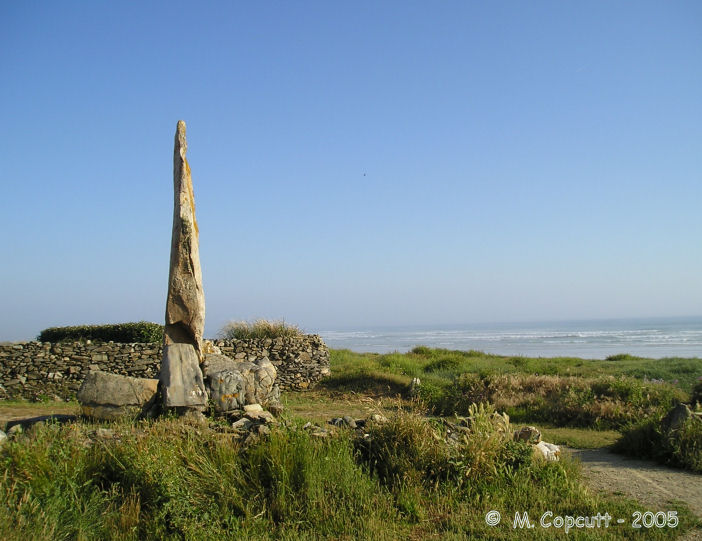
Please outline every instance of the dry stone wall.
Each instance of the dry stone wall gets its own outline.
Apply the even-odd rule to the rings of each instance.
[[[25,342],[12,344],[0,344],[0,398],[18,398],[35,399],[45,397],[70,398],[74,396],[90,370],[99,370],[111,373],[144,378],[158,378],[162,356],[162,345],[156,344],[84,343],[80,342],[60,343]],[[311,387],[324,376],[329,374],[329,351],[319,335],[305,335],[301,337],[289,337],[273,339],[215,340],[214,345],[218,346],[224,355],[241,360],[252,360],[267,356],[279,372],[276,381],[281,390],[303,390]]]

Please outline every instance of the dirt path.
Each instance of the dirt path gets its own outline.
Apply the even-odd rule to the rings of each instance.
[[[702,519],[702,475],[660,465],[653,462],[629,458],[610,452],[604,448],[599,449],[568,449],[572,454],[581,460],[585,480],[592,489],[609,494],[622,494],[638,501],[650,511],[666,511],[670,509],[670,503],[677,500],[685,502],[693,513]],[[697,529],[683,538],[686,541],[702,539],[702,530]]]

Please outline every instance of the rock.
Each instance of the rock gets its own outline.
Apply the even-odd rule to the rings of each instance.
[[[261,425],[257,425],[254,429],[257,434],[261,436],[265,436],[270,434],[270,430],[266,425],[262,424]]]
[[[207,384],[214,407],[216,412],[226,412],[239,409],[245,404],[245,393],[246,383],[241,373],[237,371],[225,370],[207,378]]]
[[[274,397],[273,390],[277,371],[267,358],[261,358],[251,362],[246,361],[240,362],[221,356],[207,355],[208,364],[205,370],[207,375],[206,385],[210,392],[211,399],[217,412],[225,412],[252,404],[268,403]],[[225,367],[230,367],[219,371],[215,371]]]
[[[380,414],[374,414],[370,416],[370,421],[377,424],[383,424],[388,422],[388,419],[384,416]]]
[[[157,379],[136,378],[103,372],[90,371],[86,377],[78,393],[78,400],[84,415],[98,419],[111,420],[126,417],[136,417],[145,415],[154,404],[156,397],[158,385]]]
[[[252,411],[246,412],[244,417],[254,422],[262,423],[267,424],[276,422],[274,416],[269,412],[263,410],[261,411]]]
[[[240,419],[232,424],[232,428],[239,430],[248,430],[254,423],[249,419],[245,417]]]
[[[671,409],[661,421],[661,426],[664,432],[669,432],[677,430],[690,418],[693,416],[692,412],[686,404],[681,403]]]
[[[533,444],[538,444],[541,440],[541,434],[539,430],[532,426],[522,427],[520,430],[515,431],[513,437],[514,441],[521,441]]]
[[[159,380],[163,389],[163,402],[165,407],[203,410],[207,402],[207,395],[200,366],[203,356],[202,338],[205,318],[205,304],[199,255],[199,233],[195,215],[194,195],[190,170],[186,157],[187,145],[185,133],[186,127],[184,121],[178,121],[174,147],[174,206],[168,290],[164,332],[164,349]]]
[[[5,433],[4,431],[0,430],[0,446],[1,446],[7,441],[8,437]]]
[[[254,404],[249,404],[245,405],[243,409],[244,409],[245,412],[259,412],[264,411],[262,406],[261,405],[257,403],[252,403]]]
[[[204,340],[203,343],[203,353],[206,354],[221,354],[221,349],[217,346],[214,344],[212,340]]]
[[[560,448],[555,445],[542,441],[534,446],[534,451],[536,456],[544,459],[548,461],[558,461],[560,454]]]
[[[6,433],[8,437],[13,437],[23,433],[24,431],[22,424],[17,424],[7,428],[7,432]]]
[[[205,353],[202,365],[202,372],[205,379],[209,376],[228,370],[237,370],[241,363],[238,361],[222,354],[210,353]]]
[[[421,381],[420,378],[414,377],[411,381],[409,388],[409,394],[413,397],[418,395],[419,393],[419,389],[421,385]]]
[[[268,411],[276,417],[280,417],[284,411],[284,408],[280,402],[272,402],[266,405]]]
[[[334,426],[347,427],[355,429],[357,426],[355,421],[352,417],[348,416],[343,416],[345,417],[340,417],[331,419],[328,423]]]

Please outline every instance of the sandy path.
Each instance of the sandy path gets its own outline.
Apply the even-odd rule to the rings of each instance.
[[[630,458],[610,452],[603,448],[582,450],[572,449],[568,450],[581,460],[585,480],[592,489],[609,494],[623,494],[638,501],[645,507],[641,511],[666,511],[670,509],[670,502],[678,500],[685,502],[693,513],[702,519],[702,475],[660,465],[653,462]],[[702,530],[698,529],[691,532],[682,539],[686,541],[698,540],[702,539]]]

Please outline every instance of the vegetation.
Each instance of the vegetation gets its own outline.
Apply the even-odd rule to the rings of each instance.
[[[98,424],[39,425],[0,447],[0,517],[4,539],[326,539],[494,539],[522,537],[523,532],[511,529],[513,513],[527,511],[534,520],[548,509],[556,516],[592,516],[605,510],[612,515],[630,518],[637,504],[617,497],[604,498],[591,494],[581,481],[578,466],[567,458],[555,463],[536,459],[526,444],[512,442],[496,425],[491,407],[474,407],[472,432],[459,441],[448,440],[440,425],[403,411],[386,423],[366,426],[367,437],[343,430],[327,439],[317,439],[301,428],[301,421],[290,418],[268,436],[244,447],[225,432],[175,419],[113,425],[108,437]],[[695,519],[682,506],[678,528],[652,528],[646,533],[652,540],[673,537],[695,525]],[[596,531],[598,539],[627,539],[633,535],[628,523]],[[563,533],[562,529],[535,528],[528,538],[551,539]],[[506,517],[499,526],[487,526],[484,515],[493,508]],[[592,531],[570,530],[569,537],[590,540]]]
[[[45,329],[38,335],[37,340],[43,342],[80,341],[90,340],[95,341],[110,341],[122,343],[132,343],[139,342],[144,343],[159,342],[163,341],[163,326],[155,323],[141,321],[116,324],[55,327]]]
[[[653,417],[641,421],[624,430],[622,436],[612,448],[616,452],[631,456],[649,458],[668,464],[702,473],[702,423],[699,419],[689,418],[680,428],[673,430],[667,430],[662,426],[660,417]]]
[[[416,391],[432,413],[439,415],[465,414],[472,403],[488,402],[509,414],[514,422],[543,422],[562,427],[592,427],[602,429],[616,429],[664,412],[678,402],[688,401],[690,391],[702,371],[702,359],[668,359],[658,360],[627,358],[601,361],[572,358],[533,358],[492,355],[477,351],[462,352],[418,347],[406,354],[360,354],[345,350],[331,351],[332,376],[322,383],[328,390],[361,391],[378,394],[408,394],[410,381],[416,377],[422,380]]]
[[[280,321],[271,321],[263,319],[259,319],[252,322],[242,321],[233,321],[228,323],[220,330],[218,334],[220,338],[229,339],[257,339],[255,338],[273,339],[281,337],[298,337],[304,334],[297,326]]]

